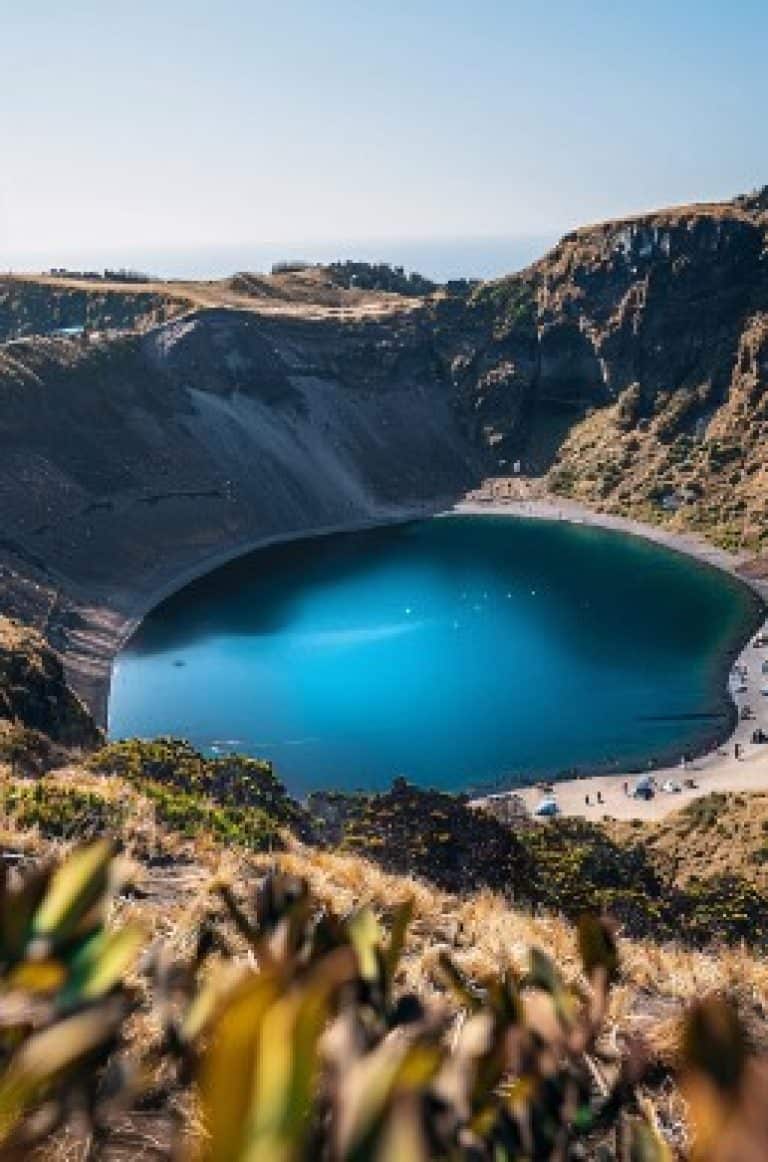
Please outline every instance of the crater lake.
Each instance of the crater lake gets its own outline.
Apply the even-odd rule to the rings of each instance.
[[[706,748],[727,734],[734,715],[726,684],[730,663],[757,620],[758,599],[735,578],[645,540],[584,525],[486,515],[457,516],[295,541],[255,551],[187,586],[151,611],[115,660],[109,710],[110,737],[180,735],[208,753],[240,752],[270,759],[290,790],[383,788],[397,775],[440,789],[474,791],[501,789],[538,779],[605,770],[636,770]]]

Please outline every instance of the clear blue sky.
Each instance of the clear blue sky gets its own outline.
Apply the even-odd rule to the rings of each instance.
[[[766,57],[768,10],[765,0],[612,0],[281,0],[68,0],[0,0],[0,266],[24,256],[96,251],[234,245],[244,242],[549,234],[578,223],[675,202],[726,197],[768,181]]]

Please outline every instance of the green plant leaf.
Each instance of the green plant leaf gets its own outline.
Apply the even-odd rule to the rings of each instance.
[[[200,1086],[206,1133],[202,1155],[211,1162],[236,1162],[244,1156],[252,1104],[261,1027],[265,1012],[278,995],[278,981],[273,975],[262,974],[249,980],[236,989],[223,1008],[215,1027],[213,1042],[203,1061]]]
[[[738,1091],[742,1079],[748,1056],[747,1036],[735,1006],[723,996],[713,995],[695,1003],[687,1015],[683,1029],[682,1052],[684,1070],[705,1074],[722,1093],[733,1095]]]
[[[447,951],[441,950],[438,959],[438,964],[441,974],[462,1005],[472,1012],[480,1011],[484,1002],[484,995],[461,970]]]
[[[3,882],[2,903],[2,911],[0,915],[0,936],[3,960],[7,963],[12,963],[22,957],[27,943],[32,932],[34,916],[49,886],[51,874],[47,868],[26,875],[21,885],[14,890],[8,889],[7,882]]]
[[[0,1142],[5,1141],[29,1106],[47,1083],[110,1041],[123,1017],[122,1005],[107,1005],[80,1013],[57,1023],[30,1037],[17,1052],[0,1079]]]
[[[105,895],[109,882],[110,869],[113,857],[113,847],[110,841],[101,840],[75,851],[54,871],[47,891],[34,917],[33,932],[36,937],[62,941],[72,936],[93,908]]]
[[[407,900],[392,910],[390,921],[390,934],[389,941],[383,952],[383,959],[385,978],[387,989],[391,989],[404,947],[408,928],[411,922],[414,908],[412,900]]]
[[[347,925],[350,940],[358,956],[361,978],[371,984],[379,979],[380,969],[379,953],[382,940],[382,929],[372,909],[366,906],[354,913],[349,919]]]
[[[657,1128],[646,1118],[637,1118],[630,1121],[629,1162],[672,1162],[672,1154],[670,1149],[659,1133]]]
[[[137,925],[130,925],[116,931],[107,933],[101,932],[89,940],[77,953],[71,962],[72,978],[62,998],[65,1002],[76,1000],[94,1000],[106,994],[121,980],[135,961],[145,940],[145,931]]]

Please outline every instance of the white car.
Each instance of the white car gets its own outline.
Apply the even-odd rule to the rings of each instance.
[[[679,793],[682,791],[682,787],[680,783],[672,779],[667,779],[662,785],[662,791],[669,793]]]

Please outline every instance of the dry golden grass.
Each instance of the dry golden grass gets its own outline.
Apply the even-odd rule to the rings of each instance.
[[[673,813],[658,821],[640,826],[617,822],[604,823],[607,833],[618,842],[641,842],[682,887],[693,878],[701,879],[724,874],[733,874],[742,877],[763,891],[768,890],[768,794],[761,792],[748,793],[715,794],[695,801],[687,808]]]
[[[305,878],[318,899],[340,913],[368,903],[383,914],[395,904],[411,898],[414,912],[399,983],[433,1001],[445,998],[437,967],[440,950],[447,947],[460,967],[479,980],[496,973],[503,964],[523,972],[530,947],[536,946],[551,955],[569,979],[580,979],[581,968],[573,927],[557,914],[537,914],[487,890],[461,896],[439,891],[423,881],[386,873],[360,856],[315,850],[289,838],[287,850],[268,856],[223,849],[214,843],[183,839],[156,823],[151,804],[122,780],[96,775],[73,766],[45,777],[50,786],[77,788],[129,806],[123,835],[124,857],[135,890],[122,896],[115,905],[115,919],[139,921],[146,929],[148,942],[159,937],[179,954],[189,950],[199,923],[211,904],[210,885],[215,878],[229,881],[237,892],[247,895],[270,867]],[[612,996],[609,1034],[619,1039],[641,1031],[664,1058],[673,1053],[681,1011],[692,1000],[717,990],[737,994],[762,1039],[761,1015],[768,1004],[768,963],[742,947],[715,947],[701,951],[645,940],[621,939],[622,977]],[[698,844],[695,868],[712,871],[721,865],[748,875],[757,868],[750,860],[750,848],[763,834],[763,821],[768,819],[768,795],[730,796],[723,818],[732,832],[726,838],[711,829],[685,831],[688,825],[681,814],[643,829],[642,836],[661,858],[679,858],[686,844]],[[35,827],[22,831],[0,811],[0,844],[41,858],[70,845],[43,838]],[[613,838],[639,840],[638,828],[616,823],[608,825]]]
[[[626,225],[645,223],[652,225],[678,224],[692,217],[705,217],[717,219],[731,218],[748,219],[752,216],[745,208],[733,201],[689,203],[630,214],[619,218],[607,219],[579,227],[572,233],[579,239],[588,238],[590,234],[596,231],[613,231]]]
[[[6,284],[16,283],[23,290],[25,286],[40,286],[57,292],[84,291],[94,296],[161,296],[167,301],[171,315],[202,308],[230,307],[266,314],[278,314],[345,317],[383,315],[417,309],[423,305],[420,299],[379,291],[347,289],[331,284],[322,268],[274,275],[262,274],[251,277],[249,291],[239,290],[230,279],[193,281],[157,279],[145,282],[126,282],[62,277],[53,275],[15,273],[3,279]]]
[[[440,947],[448,945],[456,962],[473,976],[484,978],[506,963],[520,971],[524,969],[530,947],[537,946],[554,958],[569,978],[579,978],[581,970],[573,927],[558,915],[535,915],[486,890],[462,898],[442,893],[421,882],[387,874],[359,857],[314,851],[297,845],[274,859],[280,869],[306,878],[319,899],[343,911],[364,902],[382,910],[409,896],[414,902],[414,918],[404,960],[403,985],[432,998],[440,991],[436,968]],[[664,1058],[671,1056],[676,1045],[679,1019],[685,1005],[708,993],[725,990],[738,996],[747,1012],[761,1013],[768,999],[768,963],[742,948],[717,948],[695,952],[673,944],[661,945],[648,940],[621,940],[623,973],[621,983],[613,992],[609,1027],[614,1038],[641,1032]],[[266,869],[266,859],[251,861],[249,867]],[[236,873],[243,883],[243,868]]]
[[[455,1010],[438,968],[440,949],[448,949],[454,961],[477,981],[496,975],[504,965],[523,973],[532,945],[550,955],[568,980],[585,984],[573,926],[555,914],[536,914],[487,889],[464,896],[445,893],[420,880],[389,874],[359,856],[313,849],[289,838],[287,850],[271,855],[258,855],[182,839],[159,826],[146,799],[123,780],[96,775],[73,766],[45,777],[47,783],[61,790],[71,788],[129,806],[125,826],[123,864],[131,885],[113,904],[113,923],[138,922],[147,934],[147,946],[160,944],[178,958],[192,953],[202,920],[213,906],[212,883],[224,879],[246,900],[265,872],[273,868],[307,879],[314,896],[340,914],[367,903],[384,916],[394,904],[410,898],[415,910],[397,983],[400,989],[417,992],[429,1005]],[[689,951],[677,945],[620,938],[622,974],[613,991],[602,1043],[608,1051],[620,1051],[632,1037],[641,1036],[663,1064],[676,1063],[682,1014],[691,1002],[715,991],[736,997],[758,1044],[768,1045],[763,1015],[768,1001],[768,964],[742,947]],[[646,1094],[668,1140],[683,1153],[688,1145],[685,1104],[675,1084],[669,1079]],[[10,818],[0,819],[0,844],[42,858],[69,845],[46,840],[35,828],[20,831]],[[755,836],[768,812],[768,796],[734,796],[725,815],[743,828],[752,813]],[[161,1025],[150,1006],[132,1018],[131,1037],[146,1047],[158,1043]],[[145,1145],[157,1131],[153,1116],[140,1113],[127,1121],[123,1137],[128,1149]],[[649,841],[664,849],[685,840],[680,816],[644,829]],[[78,1143],[64,1134],[38,1157],[63,1162],[78,1156]],[[140,990],[146,986],[139,972],[131,980]],[[192,1105],[182,1113],[186,1121],[197,1116]],[[234,944],[236,955],[247,955],[247,946]],[[168,1120],[158,1122],[161,1132],[168,1133]],[[614,824],[615,839],[621,837],[622,825]],[[3,783],[13,785],[6,768]],[[636,843],[637,828],[627,829]]]

